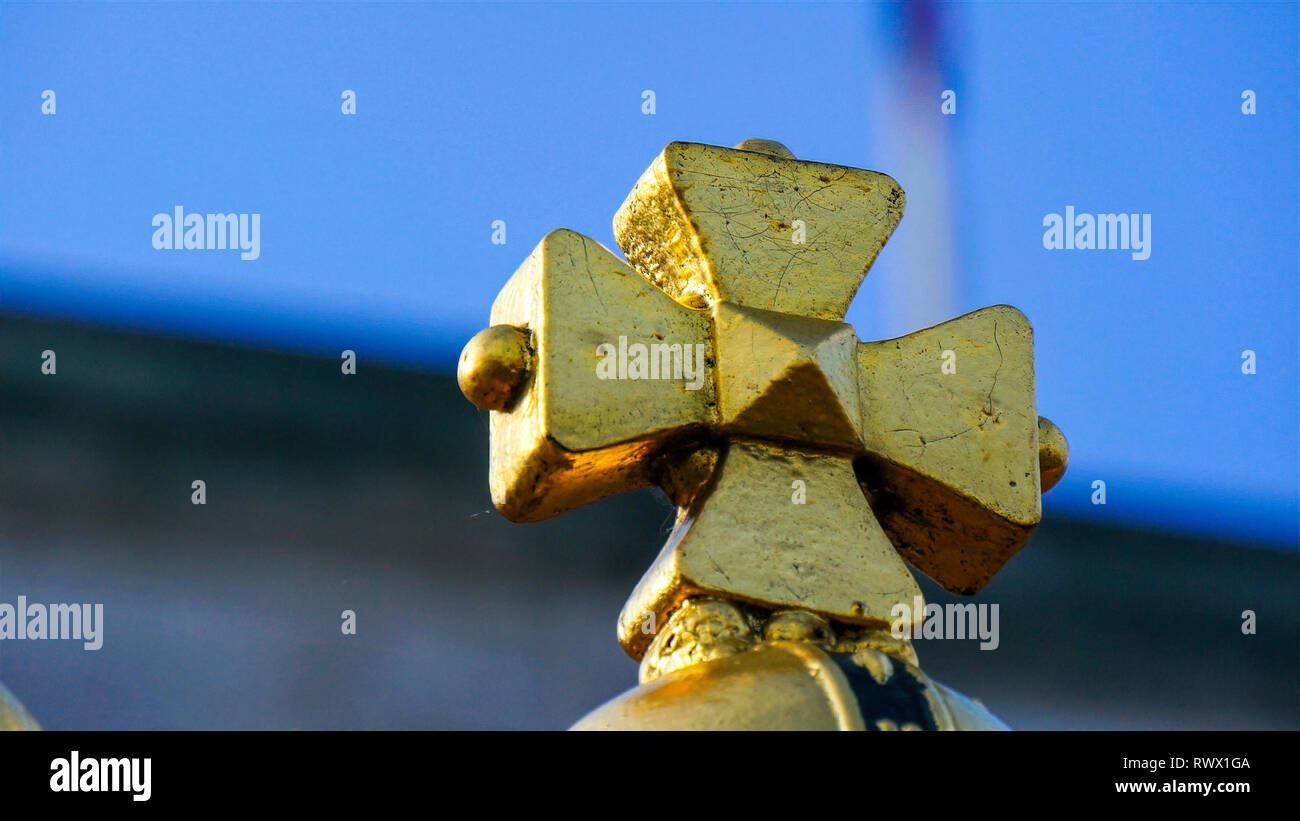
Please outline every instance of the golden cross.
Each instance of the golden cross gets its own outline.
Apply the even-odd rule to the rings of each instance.
[[[1032,329],[1023,314],[1008,305],[986,308],[898,339],[861,343],[843,317],[866,272],[903,215],[904,193],[889,175],[797,159],[780,143],[750,139],[734,149],[682,142],[669,144],[644,173],[614,218],[615,236],[630,265],[590,238],[562,229],[546,236],[503,288],[492,307],[490,327],[473,337],[461,355],[458,377],[466,396],[491,412],[491,493],[499,512],[514,521],[538,521],[612,494],[655,483],[680,507],[676,528],[619,616],[619,642],[638,660],[669,615],[691,596],[713,596],[775,609],[798,608],[851,624],[882,627],[894,621],[894,604],[912,605],[921,596],[903,558],[953,592],[974,593],[1023,545],[1041,517],[1040,493],[1054,485],[1066,466],[1066,439],[1035,410]]]

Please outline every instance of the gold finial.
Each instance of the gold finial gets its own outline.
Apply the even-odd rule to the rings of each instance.
[[[884,653],[905,666],[914,662],[908,641],[890,636],[899,604],[911,611],[922,596],[903,559],[956,593],[975,593],[1023,545],[1041,517],[1040,494],[1059,480],[1067,454],[1064,436],[1035,409],[1032,328],[1019,310],[999,304],[893,340],[862,342],[842,319],[860,283],[902,215],[905,195],[893,179],[876,171],[798,160],[774,140],[746,140],[735,148],[673,142],[651,163],[614,217],[614,234],[630,265],[588,237],[562,230],[546,236],[501,291],[492,308],[490,328],[472,340],[461,360],[460,385],[476,404],[493,409],[490,482],[494,504],[511,521],[537,521],[618,492],[658,483],[680,508],[676,528],[619,615],[619,640],[639,660],[655,640],[653,670],[750,664],[718,656],[720,635],[747,637],[730,650],[762,647],[771,664],[807,670],[814,652]],[[921,680],[878,664],[876,683]],[[739,619],[726,602],[743,603],[747,615]],[[927,725],[962,724],[931,716]]]

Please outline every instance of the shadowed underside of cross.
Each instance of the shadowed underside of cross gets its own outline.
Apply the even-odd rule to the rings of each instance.
[[[458,375],[466,395],[491,413],[491,491],[498,510],[514,521],[538,521],[617,492],[655,483],[679,506],[678,525],[620,615],[619,640],[636,659],[685,599],[707,594],[770,608],[799,608],[851,625],[887,626],[893,606],[921,596],[903,558],[953,592],[974,593],[1023,545],[1041,517],[1040,494],[1057,481],[1066,464],[1066,440],[1035,408],[1032,330],[1025,316],[1010,306],[992,306],[898,339],[863,343],[842,319],[865,274],[902,216],[905,196],[894,179],[876,172],[794,159],[779,143],[748,141],[733,149],[690,143],[671,143],[644,173],[614,218],[615,235],[630,265],[593,240],[565,229],[547,235],[506,284],[491,310],[491,326],[466,345]]]

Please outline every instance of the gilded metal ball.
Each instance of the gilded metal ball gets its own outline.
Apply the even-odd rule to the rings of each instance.
[[[1041,491],[1045,492],[1054,486],[1060,480],[1068,464],[1068,443],[1062,431],[1050,420],[1045,417],[1039,416],[1038,422],[1039,456]]]
[[[460,388],[466,397],[478,407],[489,410],[504,411],[512,405],[526,382],[531,361],[528,330],[511,325],[494,325],[479,332],[465,345],[460,357],[457,376]]]
[[[778,141],[759,138],[749,138],[736,145],[735,149],[767,154],[787,159],[795,159],[795,155],[784,145]]]

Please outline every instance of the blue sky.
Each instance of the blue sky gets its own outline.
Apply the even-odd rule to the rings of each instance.
[[[993,303],[1016,304],[1036,325],[1038,404],[1070,437],[1073,463],[1063,484],[1044,498],[1048,510],[1289,546],[1296,545],[1300,322],[1296,4],[975,4],[938,7],[934,50],[922,81],[908,67],[907,9],[846,4],[142,4],[0,5],[0,309],[335,355],[349,347],[366,359],[449,369],[464,339],[484,324],[494,293],[547,230],[568,226],[615,248],[609,221],[631,185],[662,146],[676,138],[729,145],[753,135],[780,139],[802,157],[887,171],[909,192],[908,211],[847,316],[864,339],[891,337]],[[261,213],[261,257],[254,262],[225,251],[155,251],[151,216],[179,204],[192,211]],[[1041,219],[1070,205],[1080,212],[1152,214],[1152,258],[1137,262],[1121,251],[1046,251]],[[941,309],[925,300],[932,283],[925,246],[943,235],[953,238]],[[939,89],[957,92],[957,114],[939,113]],[[356,90],[357,116],[340,114],[341,90]],[[1107,505],[1091,505],[1091,482],[1107,481]],[[42,90],[56,91],[57,114],[40,114]],[[1258,373],[1240,373],[1242,350],[1256,351]],[[506,220],[507,244],[492,245],[490,224]],[[1242,90],[1256,92],[1257,114],[1241,114]],[[644,89],[656,91],[656,114],[641,114]],[[928,155],[917,135],[940,147]]]

